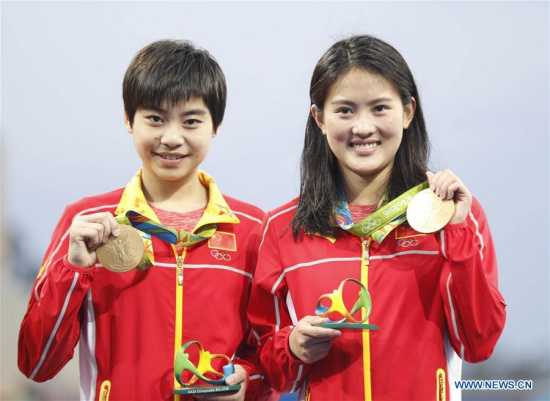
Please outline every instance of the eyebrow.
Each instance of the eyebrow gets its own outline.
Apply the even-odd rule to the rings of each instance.
[[[192,110],[188,110],[180,114],[180,116],[185,117],[185,116],[194,115],[198,115],[202,116],[207,114],[205,110],[203,109],[190,109]]]
[[[389,97],[380,97],[372,100],[367,103],[367,105],[371,105],[382,102],[391,102],[395,99],[393,99]],[[358,105],[354,102],[349,100],[341,99],[343,100],[338,100],[331,102],[331,104],[336,105],[347,105],[354,106]]]
[[[187,110],[180,114],[180,117],[185,117],[191,115],[198,115],[203,116],[207,114],[206,110],[202,109],[189,109],[191,110]],[[146,108],[144,109],[158,112],[164,114],[168,114],[168,111],[160,107],[153,107],[155,106]]]

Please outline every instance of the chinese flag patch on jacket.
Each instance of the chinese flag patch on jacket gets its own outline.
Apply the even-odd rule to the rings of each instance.
[[[236,242],[235,235],[232,233],[217,231],[209,238],[208,244],[210,248],[218,249],[230,251],[236,251]]]

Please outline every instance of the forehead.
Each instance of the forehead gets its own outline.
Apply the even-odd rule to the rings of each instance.
[[[167,99],[162,99],[158,104],[144,105],[137,110],[141,109],[150,110],[148,109],[156,110],[168,113],[175,112],[184,112],[190,110],[200,110],[210,114],[209,109],[204,101],[200,96],[195,96],[193,95],[187,99],[188,98],[183,98],[174,102]]]
[[[341,97],[345,98],[350,97],[382,97],[399,98],[399,94],[393,83],[386,78],[380,75],[361,68],[352,68],[332,84],[327,95],[327,99],[334,100],[334,98]]]

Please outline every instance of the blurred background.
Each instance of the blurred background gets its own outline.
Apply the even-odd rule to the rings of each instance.
[[[499,259],[499,286],[508,304],[507,325],[491,359],[479,364],[464,364],[463,379],[533,379],[532,391],[463,391],[464,400],[550,400],[549,383],[549,85],[549,2],[144,2],[1,2],[1,166],[2,199],[0,280],[1,320],[0,400],[73,400],[79,398],[78,363],[74,359],[52,380],[43,384],[30,383],[18,370],[16,356],[18,330],[50,236],[65,206],[79,198],[125,186],[140,166],[130,135],[123,130],[122,77],[133,55],[146,44],[162,38],[186,38],[206,48],[217,58],[227,77],[229,94],[226,117],[203,168],[215,177],[223,192],[269,210],[298,195],[298,168],[309,104],[309,81],[316,61],[332,43],[350,34],[370,33],[394,45],[404,55],[417,81],[433,146],[431,168],[452,168],[484,206],[490,220]]]

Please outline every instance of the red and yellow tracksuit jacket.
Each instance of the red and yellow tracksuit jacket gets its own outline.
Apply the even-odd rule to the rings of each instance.
[[[478,201],[474,199],[470,214],[463,223],[448,225],[443,231],[426,235],[418,233],[405,223],[396,228],[379,244],[370,240],[363,240],[343,230],[336,240],[315,235],[305,236],[301,242],[295,243],[290,227],[297,203],[296,199],[264,216],[257,265],[248,312],[259,346],[261,363],[268,381],[277,391],[290,392],[300,389],[298,400],[460,400],[460,392],[454,388],[454,380],[460,380],[462,360],[477,362],[489,358],[503,329],[505,318],[505,303],[497,287],[497,267],[494,247],[486,217]],[[306,315],[313,315],[320,295],[332,293],[346,277],[358,279],[368,288],[372,301],[372,311],[368,323],[380,326],[378,331],[343,329],[340,337],[334,340],[328,356],[312,364],[303,363],[291,354],[288,341],[293,326]],[[346,304],[353,305],[356,299],[349,295]]]
[[[50,379],[72,358],[75,346],[80,339],[80,397],[87,400],[170,400],[182,397],[172,395],[173,387],[181,387],[174,379],[174,358],[182,344],[197,339],[209,352],[245,358],[233,360],[245,368],[249,375],[247,399],[254,399],[263,380],[259,372],[254,349],[244,347],[249,333],[246,308],[255,265],[262,211],[254,206],[222,195],[213,180],[203,172],[198,173],[200,180],[209,190],[209,202],[196,228],[214,222],[219,223],[216,233],[209,239],[185,248],[182,255],[176,254],[174,246],[152,237],[155,265],[148,270],[114,274],[99,264],[87,270],[68,263],[69,230],[74,217],[101,212],[111,212],[118,215],[131,209],[159,222],[143,196],[140,171],[126,188],[83,199],[66,208],[56,228],[31,295],[27,311],[20,329],[18,356],[19,369],[28,377],[39,382]],[[217,358],[212,365],[221,372],[223,361]]]

